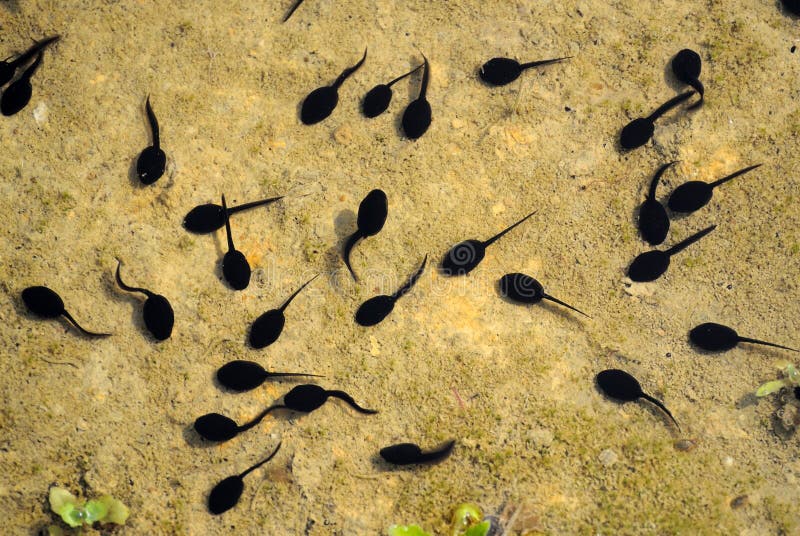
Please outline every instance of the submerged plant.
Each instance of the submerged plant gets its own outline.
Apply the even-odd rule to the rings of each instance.
[[[84,525],[91,525],[97,522],[105,524],[113,524],[124,525],[129,515],[129,510],[124,504],[109,495],[105,495],[85,502],[79,499],[66,489],[52,486],[49,493],[49,500],[52,511],[60,516],[67,525],[74,528]]]
[[[487,536],[491,528],[491,520],[485,519],[479,506],[472,503],[462,503],[456,507],[453,515],[452,524],[452,536]]]
[[[388,536],[430,536],[430,534],[422,529],[417,525],[391,525],[388,530]]]
[[[781,366],[784,377],[780,379],[767,382],[759,387],[756,392],[756,397],[763,397],[777,392],[784,388],[795,388],[795,394],[797,394],[800,387],[800,371],[792,364],[787,364],[782,367]]]

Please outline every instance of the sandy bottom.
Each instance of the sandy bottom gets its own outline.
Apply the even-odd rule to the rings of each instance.
[[[704,321],[733,325],[743,335],[799,347],[800,214],[798,196],[798,22],[780,11],[776,2],[607,2],[598,0],[545,2],[307,0],[286,25],[280,22],[291,1],[0,1],[0,56],[8,56],[46,35],[61,34],[33,79],[34,95],[25,111],[0,121],[0,211],[4,216],[0,260],[0,507],[6,534],[31,534],[53,520],[45,500],[54,483],[87,497],[109,492],[131,506],[130,522],[117,534],[382,534],[391,523],[416,523],[444,535],[454,504],[472,500],[503,519],[512,534],[800,534],[798,437],[782,429],[775,415],[782,398],[755,399],[751,393],[794,354],[747,344],[724,354],[700,354],[687,342],[687,330]],[[343,390],[380,414],[366,417],[335,401],[308,415],[278,416],[222,446],[204,444],[190,428],[195,417],[216,410],[243,422],[290,390],[293,382],[271,382],[249,394],[224,393],[212,382],[215,369],[232,359],[256,360],[270,370],[321,373],[323,387]],[[636,235],[635,213],[656,167],[673,159],[681,162],[664,175],[659,198],[686,180],[711,180],[753,163],[765,166],[718,189],[707,208],[674,221],[666,247],[713,223],[717,230],[673,259],[668,274],[652,284],[631,284],[624,275],[629,261],[649,247]],[[233,217],[233,239],[255,269],[249,289],[235,293],[220,281],[219,261],[226,248],[224,234],[192,236],[180,224],[192,206],[217,201],[224,191],[231,205],[282,194],[283,202]],[[694,113],[672,112],[658,122],[653,143],[623,155],[615,142],[622,126],[685,89],[666,71],[671,56],[687,46],[701,53],[707,104]],[[390,112],[371,121],[361,117],[357,105],[366,91],[420,63],[420,50],[430,59],[431,129],[415,143],[402,137],[398,118],[420,84],[417,75],[397,84]],[[647,404],[618,405],[597,392],[593,375],[611,366],[629,370],[676,415],[681,433]],[[340,260],[341,243],[354,229],[358,202],[374,187],[388,193],[389,216],[383,232],[358,244],[351,259],[362,280],[354,284]],[[448,246],[467,238],[486,239],[534,209],[537,215],[489,248],[481,267],[455,282],[434,270]],[[168,296],[177,315],[173,338],[156,344],[142,326],[140,297],[115,288],[116,257],[123,260],[125,281]],[[113,331],[107,340],[84,339],[58,321],[38,321],[21,304],[23,287],[46,284],[63,296],[68,311],[88,329]],[[404,440],[432,447],[451,438],[459,441],[450,459],[438,465],[394,472],[375,459],[380,447]],[[589,320],[550,304],[521,308],[498,297],[499,276],[517,270],[537,277],[549,293],[592,315]],[[374,294],[394,291],[427,253],[432,267],[382,324],[366,330],[352,321],[357,305]],[[316,273],[323,274],[287,308],[287,326],[277,343],[259,352],[245,346],[249,323]],[[359,59],[368,45],[367,62],[341,87],[339,105],[330,118],[312,128],[299,124],[299,102]],[[143,103],[148,93],[161,126],[161,141],[169,159],[167,175],[148,188],[131,174],[136,156],[151,140]],[[570,61],[527,72],[510,86],[489,89],[475,78],[478,66],[495,55],[531,60],[573,55]],[[249,475],[238,508],[216,518],[206,511],[206,497],[214,483],[259,461],[281,441],[283,448],[271,463]],[[685,452],[674,445],[685,438],[695,447]]]

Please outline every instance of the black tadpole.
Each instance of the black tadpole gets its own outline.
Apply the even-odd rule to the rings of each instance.
[[[489,85],[498,86],[509,84],[518,78],[522,72],[530,68],[560,62],[572,57],[565,57],[521,63],[514,59],[502,57],[496,57],[491,59],[482,65],[479,70],[479,75],[482,80]]]
[[[643,238],[651,245],[659,245],[665,240],[670,225],[668,216],[664,207],[656,198],[656,190],[660,179],[663,174],[668,168],[676,163],[675,161],[662,165],[656,172],[652,178],[647,196],[645,200],[640,207],[638,218],[638,228]]]
[[[286,408],[298,412],[309,413],[319,408],[326,402],[329,397],[337,398],[345,402],[358,412],[364,414],[377,414],[379,411],[364,408],[358,405],[352,397],[344,391],[338,390],[326,390],[319,385],[311,384],[297,385],[284,396],[283,401]]]
[[[307,125],[313,125],[327,118],[333,111],[338,103],[338,89],[348,77],[361,67],[365,60],[367,55],[367,49],[365,49],[362,59],[355,65],[344,70],[334,82],[333,84],[315,89],[307,95],[302,104],[301,111],[301,122]]]
[[[40,65],[43,57],[43,52],[40,51],[31,65],[24,70],[21,76],[7,87],[0,98],[0,112],[5,116],[11,116],[22,110],[30,101],[32,94],[31,78]]]
[[[50,44],[59,40],[61,36],[55,35],[37,42],[24,52],[18,55],[9,61],[8,59],[4,60],[0,60],[0,86],[7,84],[14,76],[18,69],[29,62],[33,57],[38,55],[42,51]]]
[[[97,333],[88,331],[78,324],[76,320],[66,311],[63,300],[57,293],[45,286],[34,286],[26,288],[22,292],[22,299],[28,309],[37,316],[47,319],[52,319],[62,316],[66,319],[83,334],[90,337],[102,338],[110,336],[110,333]]]
[[[472,271],[484,259],[486,248],[536,213],[536,210],[523,218],[486,241],[482,241],[475,239],[470,239],[459,243],[453,246],[445,255],[441,263],[441,270],[443,275],[447,276],[464,275]]]
[[[639,382],[631,375],[623,370],[615,369],[607,369],[597,374],[596,379],[598,385],[605,395],[623,402],[635,401],[640,398],[644,398],[659,407],[671,420],[680,431],[680,427],[671,413],[662,402],[651,396],[643,392]]]
[[[643,146],[650,140],[653,135],[655,126],[655,121],[665,113],[691,97],[696,92],[692,91],[688,91],[677,96],[671,99],[658,108],[648,117],[635,119],[622,129],[620,137],[620,144],[625,149],[634,149]]]
[[[397,82],[409,76],[424,66],[426,64],[423,63],[410,71],[394,79],[386,84],[379,84],[372,88],[365,96],[362,102],[362,113],[369,118],[374,118],[386,111],[391,101],[393,95],[391,86]]]
[[[510,273],[501,277],[499,283],[501,294],[513,301],[526,304],[534,304],[538,303],[544,299],[561,305],[589,318],[589,315],[566,303],[545,293],[543,287],[539,281],[532,277],[521,273]]]
[[[794,15],[800,16],[800,0],[781,0],[783,7],[788,11]]]
[[[429,63],[426,57],[422,54],[424,60],[423,67],[423,74],[418,97],[407,106],[402,117],[402,124],[403,130],[406,136],[411,139],[417,139],[425,133],[431,124],[431,108],[426,96],[429,80]]]
[[[344,262],[355,281],[359,281],[350,263],[350,254],[352,249],[362,238],[366,238],[375,235],[382,230],[388,215],[388,200],[385,192],[379,189],[374,189],[368,193],[366,197],[362,200],[359,206],[357,218],[357,231],[347,238],[343,250],[343,258]]]
[[[688,107],[689,110],[697,108],[703,104],[704,94],[704,87],[699,78],[701,72],[702,64],[699,54],[690,49],[682,49],[673,58],[671,62],[671,68],[676,78],[683,83],[691,86],[700,95],[700,99],[695,103]]]
[[[225,214],[221,205],[211,203],[207,203],[195,207],[187,213],[183,221],[183,225],[185,229],[193,233],[200,234],[205,234],[213,232],[221,228],[225,225]],[[284,195],[260,200],[228,208],[227,213],[230,216],[239,212],[262,206],[268,205],[283,199]]]
[[[147,298],[143,307],[143,318],[145,325],[148,330],[156,340],[161,341],[165,340],[170,337],[174,323],[174,312],[168,300],[163,296],[143,288],[131,287],[123,283],[120,274],[121,262],[119,259],[115,276],[117,283],[121,289],[130,292],[136,292],[144,294]]]
[[[271,460],[278,452],[281,446],[280,442],[272,453],[263,460],[252,466],[243,472],[237,475],[230,476],[221,481],[212,489],[208,498],[208,508],[211,514],[216,515],[222,514],[235,506],[239,501],[244,489],[244,484],[243,479],[250,473]]]
[[[732,328],[716,323],[703,323],[692,329],[689,333],[689,339],[696,346],[704,350],[711,352],[718,352],[730,350],[735,347],[741,342],[768,346],[796,352],[800,351],[799,350],[785,346],[756,339],[742,337]]]
[[[410,291],[424,271],[428,257],[426,255],[422,263],[416,272],[392,295],[379,295],[369,299],[360,306],[355,315],[355,319],[358,324],[365,327],[373,326],[379,323],[391,313],[397,300]]]
[[[693,235],[665,251],[654,250],[643,253],[636,257],[628,269],[628,275],[633,282],[646,282],[653,281],[657,279],[666,272],[669,266],[671,256],[681,251],[690,245],[699,240],[716,228],[716,224],[709,227]]]
[[[455,445],[456,441],[452,440],[436,448],[425,452],[417,445],[413,443],[401,443],[382,448],[379,453],[382,458],[387,462],[394,465],[407,465],[437,462],[449,457]]]
[[[228,250],[225,254],[222,261],[222,269],[224,278],[233,289],[238,290],[246,289],[249,284],[251,273],[251,269],[245,255],[235,248],[230,227],[229,216],[224,194],[221,196],[227,240]]]
[[[315,374],[299,373],[269,372],[257,363],[251,361],[241,360],[235,360],[227,363],[218,369],[216,375],[217,379],[222,386],[228,389],[239,392],[244,392],[257,388],[270,378],[299,377],[323,377]]]
[[[263,348],[275,342],[281,334],[285,324],[285,316],[284,312],[293,299],[308,285],[319,276],[316,275],[305,283],[292,294],[283,304],[280,308],[269,310],[262,314],[252,323],[249,334],[249,343],[252,348],[259,349]]]
[[[669,198],[668,203],[669,208],[674,212],[685,213],[691,213],[705,206],[711,200],[713,193],[713,189],[735,178],[761,166],[763,164],[757,164],[739,170],[714,182],[710,183],[702,181],[690,181],[680,185],[673,191]]]
[[[146,111],[152,134],[152,145],[144,149],[140,154],[137,160],[137,175],[141,182],[146,185],[154,184],[164,173],[166,164],[166,156],[164,152],[160,147],[160,138],[158,122],[150,104],[149,94],[146,101]]]

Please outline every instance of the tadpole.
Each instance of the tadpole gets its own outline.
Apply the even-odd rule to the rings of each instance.
[[[708,322],[698,325],[689,332],[689,339],[696,346],[704,350],[712,352],[720,352],[732,349],[742,342],[778,348],[795,352],[799,350],[785,346],[752,338],[742,337],[732,328],[720,324]]]
[[[362,113],[368,118],[374,118],[386,111],[392,99],[392,93],[391,86],[397,82],[409,76],[424,66],[426,64],[423,63],[410,71],[394,79],[386,84],[379,84],[372,88],[365,96],[362,102]]]
[[[333,111],[338,103],[338,90],[345,80],[359,68],[365,61],[367,54],[367,49],[365,49],[362,59],[355,65],[344,70],[334,82],[329,86],[324,86],[316,89],[307,95],[303,102],[301,109],[301,121],[307,125],[313,125],[327,118]]]
[[[425,452],[417,445],[413,443],[401,443],[382,448],[379,455],[387,462],[396,465],[405,465],[437,462],[449,457],[456,442],[454,439],[430,451]]]
[[[12,79],[19,68],[26,64],[35,56],[45,49],[50,44],[59,40],[61,36],[55,35],[39,41],[22,53],[18,55],[13,59],[0,60],[0,86],[4,86]]]
[[[482,241],[475,239],[470,239],[459,243],[453,246],[445,255],[441,263],[442,274],[446,276],[464,275],[472,271],[483,259],[487,248],[511,230],[525,221],[538,211],[534,211],[486,241]]]
[[[651,181],[649,190],[646,198],[640,207],[638,219],[638,228],[645,241],[654,246],[663,243],[667,235],[670,225],[669,219],[665,208],[656,198],[656,190],[660,179],[663,174],[668,168],[676,163],[675,161],[662,165],[656,172]]]
[[[431,108],[426,96],[429,80],[429,62],[423,53],[422,56],[424,60],[423,67],[423,74],[418,97],[407,106],[402,117],[402,124],[403,130],[406,136],[411,139],[417,139],[425,133],[431,124]]]
[[[221,197],[227,240],[228,250],[225,254],[222,261],[222,269],[224,278],[233,289],[238,290],[244,290],[249,284],[251,273],[251,269],[247,260],[243,253],[235,249],[232,237],[229,215],[224,194]]]
[[[543,287],[539,281],[532,277],[521,273],[512,273],[502,276],[499,282],[501,294],[513,301],[526,304],[534,304],[538,303],[543,299],[562,305],[584,316],[591,318],[587,314],[568,304],[545,293]]]
[[[200,234],[205,234],[213,232],[221,228],[225,225],[225,214],[221,205],[211,203],[207,203],[195,207],[187,213],[183,221],[183,225],[185,229],[193,233]],[[239,212],[273,203],[283,199],[284,195],[247,203],[228,208],[228,215],[230,216]]]
[[[680,427],[671,413],[662,402],[651,396],[643,392],[639,382],[631,375],[623,370],[615,369],[607,369],[597,374],[596,379],[598,385],[605,395],[623,402],[635,401],[640,398],[647,400],[659,407],[671,420],[680,431]]]
[[[671,62],[671,68],[676,78],[680,81],[694,88],[700,96],[699,101],[686,108],[689,110],[699,107],[703,104],[704,94],[704,88],[699,78],[701,72],[702,64],[700,56],[694,51],[690,49],[682,49],[673,58]]]
[[[160,138],[158,121],[152,109],[148,95],[146,102],[146,112],[152,135],[152,145],[145,148],[140,154],[137,160],[137,175],[141,182],[146,185],[154,184],[164,173],[166,164],[166,156],[164,152],[160,147]]]
[[[78,324],[76,320],[66,311],[62,298],[55,292],[49,288],[44,286],[34,286],[23,289],[21,297],[27,308],[35,315],[45,319],[52,319],[62,316],[66,319],[83,334],[90,337],[101,338],[110,336],[110,333],[97,333],[88,331]]]
[[[693,235],[665,251],[653,250],[643,253],[636,257],[628,268],[628,275],[633,282],[646,282],[653,281],[657,279],[666,272],[669,266],[671,256],[681,251],[690,245],[699,240],[716,228],[716,224],[709,227]]]
[[[146,327],[156,340],[161,341],[165,340],[171,336],[174,323],[174,312],[168,300],[163,296],[143,288],[131,287],[123,283],[120,275],[121,261],[118,259],[118,266],[116,272],[116,281],[120,288],[129,292],[136,292],[144,294],[146,298],[143,308],[143,319]]]
[[[217,379],[221,385],[228,389],[239,392],[244,392],[257,388],[270,378],[295,377],[323,377],[319,375],[303,373],[294,373],[270,372],[266,370],[259,364],[251,361],[241,360],[233,360],[220,367],[216,374]]]
[[[215,515],[219,515],[233,508],[239,501],[244,489],[244,483],[243,479],[251,472],[260,467],[272,459],[277,453],[281,446],[280,441],[272,453],[263,460],[252,466],[243,472],[237,475],[230,476],[219,482],[211,491],[208,500],[208,507],[210,512]]]
[[[356,232],[349,236],[345,243],[343,251],[343,259],[345,264],[355,281],[359,281],[350,263],[350,253],[354,246],[362,239],[375,235],[382,230],[388,215],[388,200],[385,192],[379,189],[374,189],[368,193],[366,197],[362,200],[359,206],[357,218],[357,228]]]
[[[700,181],[690,181],[682,184],[675,189],[670,196],[668,202],[668,206],[673,212],[684,213],[691,213],[703,207],[711,200],[713,193],[713,189],[735,178],[761,166],[763,164],[757,164],[739,170],[729,175],[711,183]]]
[[[30,101],[32,94],[31,78],[40,65],[43,57],[43,52],[40,51],[31,65],[24,70],[21,76],[7,87],[0,98],[0,112],[5,116],[10,116],[14,115],[23,109]]]
[[[263,348],[275,342],[281,334],[285,324],[285,317],[284,312],[293,299],[309,284],[319,276],[316,275],[305,283],[292,294],[283,304],[280,308],[269,310],[258,317],[251,325],[249,336],[249,343],[252,348],[259,349]]]
[[[623,149],[634,149],[643,146],[650,140],[654,133],[655,121],[668,111],[691,97],[695,92],[689,91],[672,98],[658,108],[648,117],[635,119],[628,124],[622,129],[620,137],[620,143]]]
[[[365,327],[373,326],[379,323],[387,316],[391,313],[397,300],[410,291],[423,272],[428,258],[426,255],[422,263],[418,269],[408,280],[405,284],[392,295],[379,295],[369,299],[360,306],[355,315],[355,319],[358,324]]]
[[[520,76],[522,72],[530,68],[560,62],[572,57],[566,57],[544,60],[533,61],[525,63],[521,63],[514,59],[502,57],[495,57],[483,64],[479,70],[479,75],[482,80],[488,84],[495,86],[500,86],[508,84],[514,81]]]

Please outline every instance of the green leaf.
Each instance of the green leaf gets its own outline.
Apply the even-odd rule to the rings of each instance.
[[[49,495],[49,501],[52,511],[59,515],[68,505],[77,505],[79,502],[75,496],[67,490],[59,487],[54,486],[50,488]]]
[[[65,506],[59,514],[64,522],[71,527],[79,527],[83,524],[86,517],[86,512],[82,507],[70,504]]]
[[[421,528],[417,525],[393,525],[389,527],[388,532],[389,536],[430,536],[430,534],[426,532]]]
[[[111,523],[119,525],[124,525],[130,513],[128,508],[120,501],[108,495],[102,495],[97,501],[104,504],[107,510],[107,514],[100,521],[104,523]]]
[[[776,392],[783,388],[786,384],[785,380],[775,380],[766,383],[760,386],[756,392],[756,397],[763,397]]]
[[[97,521],[103,521],[107,515],[109,510],[108,506],[100,500],[94,499],[88,501],[85,506],[86,517],[85,522],[90,525]]]
[[[466,531],[465,536],[486,536],[491,528],[491,523],[488,519],[478,524],[472,526]]]

